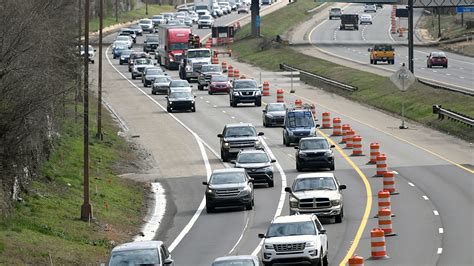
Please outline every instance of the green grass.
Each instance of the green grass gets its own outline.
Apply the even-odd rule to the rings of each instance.
[[[410,119],[466,139],[470,141],[474,141],[474,131],[468,127],[446,119],[441,121],[437,119],[437,115],[432,114],[432,105],[441,104],[444,108],[448,108],[474,117],[474,106],[472,102],[473,98],[462,94],[434,89],[416,82],[411,89],[406,92],[402,93],[390,82],[389,78],[347,67],[324,60],[307,56],[281,44],[270,43],[264,39],[246,39],[238,40],[233,46],[233,51],[238,60],[250,63],[268,70],[279,70],[279,63],[284,63],[349,84],[356,86],[360,89],[351,94],[336,90],[335,92],[356,101],[373,106],[392,113],[400,115],[401,105],[404,100],[406,109],[406,116]],[[268,20],[273,20],[277,17],[282,22],[287,18],[283,16],[272,16],[262,17],[262,32],[265,32],[270,23],[264,23]],[[297,5],[306,2],[311,2],[311,0],[300,0],[295,4],[284,9],[296,9]],[[249,26],[245,26],[238,36],[244,36]],[[293,16],[293,12],[283,9],[278,11]]]
[[[13,265],[23,264],[40,265],[49,264],[51,259],[54,264],[95,264],[105,261],[113,242],[118,243],[129,241],[137,231],[142,222],[141,206],[144,195],[143,185],[117,177],[114,169],[118,162],[134,159],[126,141],[116,135],[117,129],[111,117],[106,112],[104,116],[104,141],[101,142],[92,137],[90,147],[90,176],[91,200],[95,220],[90,223],[79,221],[83,190],[82,185],[82,124],[65,120],[56,149],[48,161],[43,164],[40,177],[34,180],[26,194],[22,195],[23,202],[17,203],[10,217],[0,219],[0,264]],[[95,136],[95,110],[91,110],[91,136]]]
[[[148,4],[148,16],[144,13],[146,12],[145,7],[133,10],[129,12],[123,12],[118,14],[118,23],[116,20],[115,13],[111,13],[105,16],[103,22],[104,28],[116,24],[121,23],[132,22],[132,21],[147,17],[152,17],[153,15],[157,15],[163,12],[169,12],[174,10],[174,7],[170,5],[166,5]],[[90,21],[89,26],[90,32],[95,32],[99,30],[99,19],[95,18]]]

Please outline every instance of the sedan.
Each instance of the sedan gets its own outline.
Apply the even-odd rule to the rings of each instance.
[[[163,76],[159,76],[155,77],[155,78],[152,85],[152,94],[154,95],[158,93],[169,94],[169,87],[171,80],[172,79],[168,76],[167,76],[161,75]]]
[[[170,113],[177,110],[189,110],[193,112],[197,111],[196,110],[195,103],[195,96],[189,91],[170,91],[169,95],[167,97],[166,95],[167,103],[167,111]]]
[[[213,24],[214,24],[214,20],[212,16],[208,15],[203,15],[199,18],[198,23],[198,29],[200,29],[205,27],[212,28]]]
[[[129,50],[129,47],[127,42],[117,41],[113,43],[112,50],[113,58],[115,59],[120,57],[122,52],[126,50]]]
[[[129,28],[135,31],[135,33],[137,36],[141,36],[143,35],[143,31],[140,25],[136,24],[132,25]]]
[[[283,103],[270,103],[266,105],[264,110],[262,110],[263,114],[262,115],[263,125],[264,127],[273,126],[283,126],[284,124],[284,120],[286,112],[286,105]]]
[[[122,52],[120,56],[119,63],[120,65],[128,63],[130,56],[130,54],[134,51],[132,50],[126,50],[122,51]]]
[[[335,167],[334,154],[332,150],[335,146],[334,145],[330,145],[326,139],[322,137],[308,137],[302,138],[299,142],[299,146],[294,147],[297,151],[295,155],[296,161],[296,168],[298,172],[302,171],[306,168],[329,168],[329,170],[334,171]]]
[[[375,4],[365,4],[364,7],[364,12],[376,12],[377,10],[377,8]]]
[[[362,14],[360,17],[360,22],[361,26],[363,24],[372,24],[372,16],[369,14]]]
[[[261,266],[260,261],[258,257],[257,256],[249,255],[240,255],[236,256],[228,256],[216,258],[212,264],[212,266]]]
[[[237,13],[239,14],[243,13],[248,14],[250,12],[249,8],[246,4],[242,3],[242,5],[241,3],[237,9]]]
[[[126,36],[120,35],[116,37],[115,41],[118,42],[127,42],[128,44],[128,49],[131,49],[133,46],[133,40],[130,36]]]
[[[212,95],[212,94],[221,92],[222,93],[228,93],[230,89],[230,82],[228,77],[224,75],[212,75],[211,78],[208,90],[208,94]]]
[[[170,93],[174,91],[187,91],[191,92],[192,90],[192,88],[188,81],[178,79],[180,80],[173,80],[170,82],[169,89]]]
[[[159,67],[147,67],[146,69],[145,67],[144,73],[142,77],[142,82],[144,86],[145,87],[152,86],[154,79],[159,76],[166,75],[163,70]]]
[[[434,66],[442,66],[443,68],[447,68],[448,66],[448,59],[445,53],[443,52],[431,52],[427,57],[427,68],[431,68]]]

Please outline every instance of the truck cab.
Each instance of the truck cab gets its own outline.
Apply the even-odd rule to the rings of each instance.
[[[198,49],[189,49],[183,53],[182,60],[179,67],[179,75],[181,79],[185,79],[189,81],[192,79],[197,79],[199,75],[199,71],[200,71],[203,65],[207,65],[211,63],[211,50],[206,48],[200,48]]]
[[[359,17],[358,14],[341,14],[340,16],[341,22],[340,26],[340,30],[345,30],[349,29],[354,30],[358,30],[359,21]]]
[[[391,45],[383,44],[378,44],[373,47],[374,48],[369,48],[368,51],[370,54],[370,64],[376,64],[381,61],[383,62],[387,62],[389,64],[394,64],[395,62],[395,54],[394,49]]]
[[[155,57],[160,65],[164,66],[168,69],[178,69],[182,58],[183,53],[189,48],[189,36],[191,33],[191,28],[187,26],[179,25],[165,25],[159,24],[159,44],[156,53]]]

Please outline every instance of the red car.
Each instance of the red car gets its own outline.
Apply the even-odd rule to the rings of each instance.
[[[228,93],[230,89],[230,83],[228,77],[223,75],[212,75],[208,89],[208,94],[212,95],[212,94],[221,92],[226,93]]]
[[[443,52],[431,52],[427,57],[427,68],[431,68],[434,66],[441,66],[445,68],[449,67],[448,66],[448,59],[445,53]]]

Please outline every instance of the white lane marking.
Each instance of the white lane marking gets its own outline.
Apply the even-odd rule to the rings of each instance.
[[[464,79],[465,77],[460,76],[462,77],[459,78]]]
[[[435,216],[439,216],[439,212],[437,210],[433,210],[433,212]]]
[[[199,147],[201,154],[203,160],[206,168],[207,179],[208,181],[212,171],[203,143],[205,143],[198,135],[174,115],[170,113],[168,113],[171,117],[193,135]],[[193,216],[186,226],[183,229],[178,236],[172,243],[169,247],[170,252],[174,250],[174,249],[180,242],[184,237],[190,230],[200,215],[205,205],[205,196],[203,196],[201,203]],[[124,78],[134,87],[141,92],[164,111],[167,109],[164,107],[157,101],[147,93],[137,86],[115,67],[112,63],[108,55],[108,53],[110,46],[106,50],[106,57],[110,65]],[[159,230],[157,227],[155,231]]]
[[[275,164],[275,165],[279,172],[281,177],[281,183],[282,187],[281,188],[280,197],[276,212],[275,213],[274,218],[280,215],[282,211],[283,207],[286,197],[285,187],[287,186],[287,179],[284,171],[278,161]],[[262,140],[262,144],[263,144],[265,149],[271,158],[276,158],[264,140]],[[263,238],[259,243],[257,247],[255,249],[251,254],[255,256],[257,255],[260,250],[263,243]]]
[[[444,233],[444,229],[443,228],[439,228],[439,234],[443,234]]]
[[[161,222],[164,216],[166,208],[166,200],[165,191],[163,187],[162,187],[160,183],[152,183],[151,191],[154,193],[154,197],[155,205],[152,214],[151,218],[142,227],[141,231],[143,235],[134,236],[133,241],[146,241],[153,240]]]
[[[245,233],[248,226],[249,220],[250,220],[248,216],[247,219],[247,220],[245,225],[239,238],[235,244],[232,248],[228,253],[228,255],[232,255],[231,254],[235,249],[238,245],[242,239]]]
[[[200,97],[200,99],[205,99],[202,97]]]
[[[438,247],[437,254],[442,254],[442,252],[443,248],[439,248]]]
[[[450,73],[446,73],[447,77],[448,76],[452,75]]]
[[[226,111],[224,110],[221,111],[224,113],[226,113]]]
[[[429,198],[425,195],[421,196],[424,198],[422,199],[429,200]]]
[[[233,116],[230,118],[235,119],[235,117]]]
[[[413,183],[409,182],[408,183],[409,185],[413,187],[415,186]]]
[[[265,136],[262,137],[265,139],[267,139],[267,137]]]
[[[205,102],[209,104],[210,102],[211,101],[207,101]]]
[[[217,105],[213,105],[214,108],[217,108]]]

